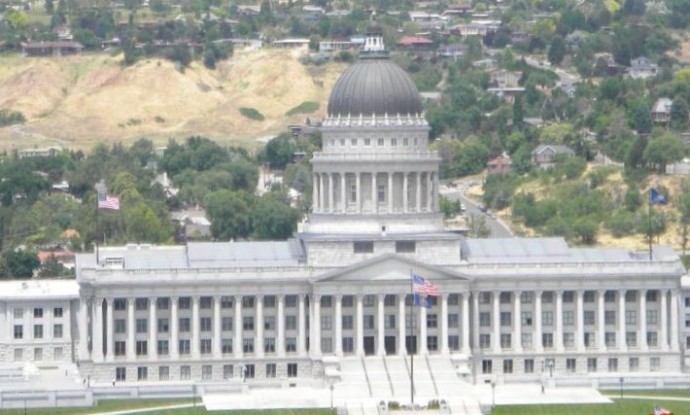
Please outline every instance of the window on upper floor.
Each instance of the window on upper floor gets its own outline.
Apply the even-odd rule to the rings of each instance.
[[[373,253],[374,251],[374,245],[373,241],[357,241],[353,243],[353,249],[354,253]]]

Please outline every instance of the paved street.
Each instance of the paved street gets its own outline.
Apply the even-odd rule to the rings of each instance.
[[[512,237],[513,235],[509,227],[504,222],[499,219],[481,211],[478,204],[466,196],[463,192],[464,188],[461,184],[456,187],[448,187],[442,186],[440,192],[442,195],[452,200],[460,200],[465,206],[466,210],[465,214],[468,218],[471,215],[484,216],[486,220],[486,223],[490,231],[490,238],[505,238]]]

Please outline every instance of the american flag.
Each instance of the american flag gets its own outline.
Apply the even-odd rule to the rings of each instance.
[[[119,210],[120,208],[119,199],[120,198],[116,196],[99,193],[98,196],[98,208],[106,209]]]
[[[440,296],[440,292],[437,286],[424,278],[420,276],[412,274],[413,285],[413,289],[414,293],[420,294],[428,296],[436,297]]]

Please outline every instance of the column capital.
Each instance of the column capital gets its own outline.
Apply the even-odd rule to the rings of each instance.
[[[219,294],[215,294],[211,297],[213,297],[214,301],[220,301],[223,296]]]
[[[179,299],[179,295],[171,295],[167,297],[169,298],[171,302],[176,301],[180,300]]]
[[[386,294],[377,294],[377,296],[378,300],[383,301],[384,301]]]
[[[563,289],[555,289],[557,290],[553,290],[556,294],[561,295],[563,294],[565,290]]]
[[[127,301],[128,305],[132,305],[132,307],[135,303],[136,299],[135,297],[127,297]]]

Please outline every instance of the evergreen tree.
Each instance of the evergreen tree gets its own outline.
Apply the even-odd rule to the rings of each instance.
[[[639,134],[647,134],[651,133],[653,122],[651,115],[651,111],[649,107],[646,103],[640,103],[635,110],[634,115],[634,122],[635,128]]]
[[[548,53],[548,58],[549,62],[553,65],[559,65],[563,60],[565,56],[566,52],[566,46],[564,40],[560,35],[555,35],[551,41]]]

